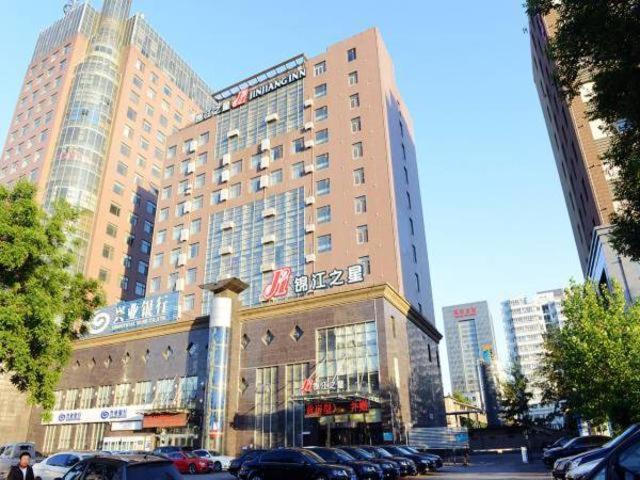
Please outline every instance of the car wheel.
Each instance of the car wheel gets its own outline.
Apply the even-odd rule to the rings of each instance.
[[[214,461],[213,470],[215,472],[220,472],[222,470],[222,466],[220,462],[216,461],[215,463]]]
[[[188,470],[191,475],[192,473],[192,475],[197,473],[197,469],[195,463],[194,465],[193,463],[189,465]]]

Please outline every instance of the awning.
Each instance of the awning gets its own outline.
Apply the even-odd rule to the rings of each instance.
[[[159,428],[182,427],[187,425],[187,412],[177,412],[175,413],[145,413],[143,420],[143,428]]]

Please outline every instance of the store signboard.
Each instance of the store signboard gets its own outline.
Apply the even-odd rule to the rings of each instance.
[[[137,431],[142,430],[142,421],[138,420],[131,420],[133,421],[115,422],[111,423],[110,431]]]
[[[305,417],[312,418],[317,417],[354,414],[367,413],[370,409],[370,402],[366,399],[356,399],[358,400],[346,401],[324,401],[310,402],[305,405]]]
[[[176,321],[179,315],[179,292],[173,292],[120,303],[97,310],[89,323],[87,335],[91,337],[108,335]]]
[[[63,424],[94,423],[106,423],[121,422],[142,421],[144,412],[150,406],[142,405],[134,405],[132,406],[123,406],[103,408],[80,409],[70,410],[56,410],[52,412],[51,421],[43,423],[52,425]]]

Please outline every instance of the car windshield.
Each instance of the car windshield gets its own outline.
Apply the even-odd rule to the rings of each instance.
[[[207,451],[203,450],[196,450],[192,452],[195,455],[199,457],[206,457],[207,455]]]
[[[304,450],[301,450],[300,453],[308,460],[312,463],[326,463],[326,461],[321,457],[317,454],[313,452]]]
[[[189,458],[197,458],[197,457],[194,453],[190,452],[183,452],[186,457]]]
[[[403,449],[406,450],[411,453],[421,453],[418,450],[412,447],[406,446],[404,446]]]
[[[214,456],[220,456],[221,454],[219,452],[210,450],[209,452],[208,450],[209,455]]]
[[[615,447],[632,434],[638,430],[638,425],[633,425],[628,427],[624,432],[601,446],[604,448],[611,448]]]
[[[342,460],[351,461],[352,461],[357,459],[349,453],[344,450],[340,449],[335,449],[336,453]]]
[[[383,449],[395,455],[406,455],[407,453],[403,451],[398,447],[392,446],[384,446]]]
[[[389,458],[394,456],[383,448],[379,448],[373,447],[373,448],[379,457]]]
[[[376,457],[372,454],[363,450],[358,448],[350,447],[343,450],[355,458],[359,460],[370,460]]]

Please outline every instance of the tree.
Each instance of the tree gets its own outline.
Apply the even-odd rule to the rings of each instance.
[[[616,285],[612,293],[605,288],[602,292],[592,281],[582,284],[570,283],[563,308],[566,319],[562,328],[553,330],[545,340],[546,353],[542,363],[541,372],[545,380],[543,394],[545,399],[561,402],[564,413],[576,415],[597,423],[611,420],[615,428],[625,427],[632,422],[640,421],[640,303],[627,307],[623,291]]]
[[[611,218],[612,230],[612,243],[618,252],[638,261],[640,257],[640,68],[640,0],[599,0],[595,1],[573,0],[527,0],[527,11],[530,16],[547,15],[553,10],[557,17],[556,31],[549,44],[549,55],[557,67],[557,84],[569,100],[578,94],[579,88],[585,81],[585,72],[594,84],[594,94],[589,104],[588,118],[604,120],[611,140],[610,146],[603,159],[617,176],[613,183],[614,198],[620,201],[620,206]]]
[[[26,392],[30,403],[41,405],[47,413],[54,405],[54,389],[71,354],[73,340],[83,333],[87,321],[95,309],[103,303],[103,295],[97,281],[85,279],[81,274],[72,272],[73,256],[69,235],[79,214],[65,203],[56,203],[51,214],[46,214],[36,201],[36,187],[25,181],[19,181],[12,190],[0,185],[0,373],[7,374],[19,391]]]
[[[460,391],[454,391],[452,395],[453,399],[461,403],[470,404],[472,404],[472,401]]]
[[[516,362],[512,364],[509,374],[509,378],[502,386],[502,392],[500,401],[502,408],[502,415],[506,422],[514,426],[528,427],[532,424],[529,404],[533,396],[529,385],[529,381],[522,372],[520,364]]]

